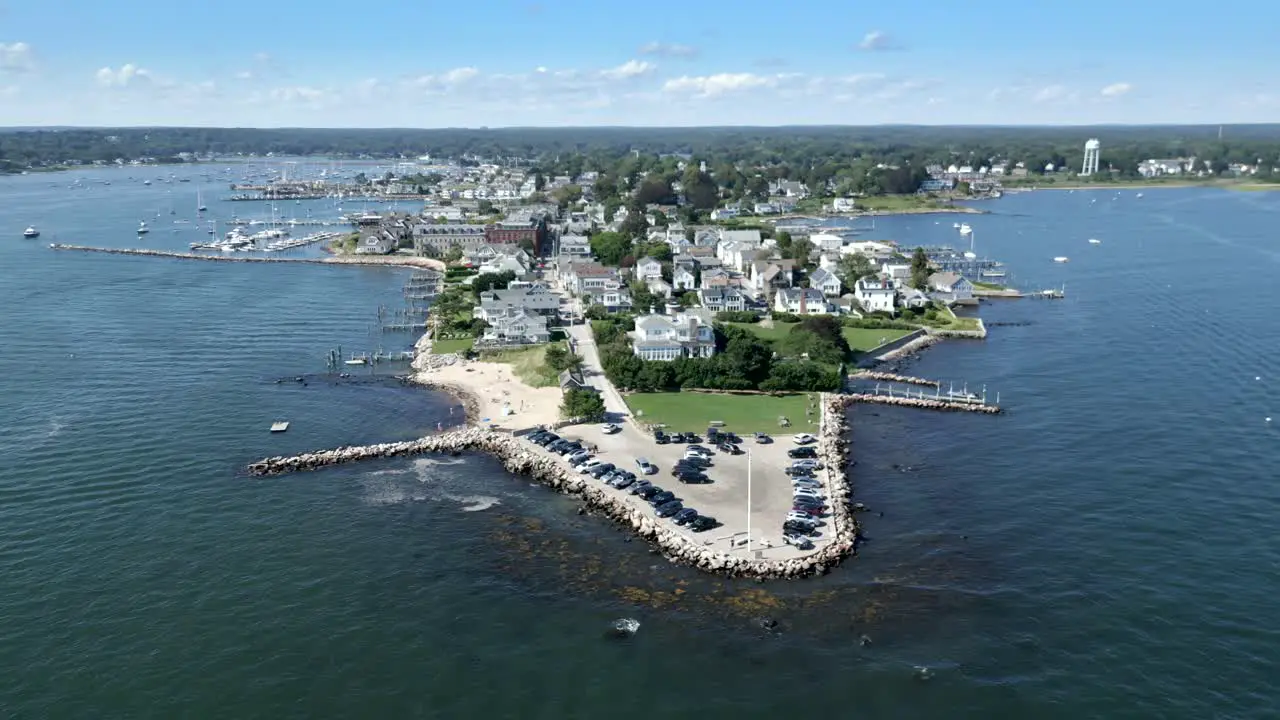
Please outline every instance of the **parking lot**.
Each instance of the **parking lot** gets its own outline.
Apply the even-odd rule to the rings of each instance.
[[[713,449],[712,464],[705,472],[712,482],[704,484],[683,484],[671,475],[671,469],[684,454],[687,445],[674,443],[659,446],[651,436],[625,422],[620,432],[610,435],[604,433],[600,425],[572,426],[557,434],[597,447],[599,459],[639,474],[636,458],[646,458],[658,467],[658,473],[642,477],[672,492],[687,507],[695,508],[700,514],[716,517],[722,526],[699,533],[659,518],[649,503],[623,489],[617,490],[600,483],[605,490],[624,498],[653,517],[655,522],[664,524],[687,535],[698,543],[743,556],[747,556],[748,494],[748,456],[751,464],[750,520],[752,540],[750,547],[751,555],[771,559],[785,559],[799,557],[818,551],[828,543],[832,534],[827,526],[819,528],[819,534],[812,537],[813,547],[802,551],[783,542],[782,525],[792,506],[792,484],[784,470],[792,463],[786,452],[796,446],[792,436],[773,436],[773,443],[757,444],[752,436],[744,437],[740,447],[750,454],[730,455],[719,452],[703,436],[700,445]]]

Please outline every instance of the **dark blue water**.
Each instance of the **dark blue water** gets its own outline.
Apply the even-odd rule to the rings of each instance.
[[[1198,189],[1133,192],[1048,192],[1006,197],[971,219],[979,252],[999,256],[1028,287],[1067,286],[1068,300],[987,303],[983,318],[1031,325],[993,328],[988,341],[945,343],[917,359],[910,372],[998,390],[1010,413],[995,419],[865,407],[853,412],[857,493],[871,508],[862,555],[825,579],[795,584],[733,583],[672,566],[562,498],[506,474],[485,457],[386,462],[263,481],[237,475],[242,464],[264,454],[414,435],[452,421],[450,399],[363,373],[347,381],[323,378],[327,350],[401,349],[414,338],[378,333],[376,307],[399,305],[403,271],[344,267],[274,267],[54,253],[47,241],[136,246],[133,227],[183,185],[67,187],[76,174],[0,178],[0,462],[0,706],[12,717],[672,717],[830,713],[868,717],[1274,717],[1279,640],[1272,596],[1280,584],[1280,549],[1272,531],[1280,499],[1271,468],[1280,420],[1276,267],[1280,196]],[[878,218],[875,234],[910,245],[958,241],[950,216]],[[640,619],[640,633],[624,643],[602,637],[615,617]],[[152,232],[147,246],[183,249],[199,231]],[[204,194],[212,214],[250,213],[218,203],[213,180]],[[754,619],[778,617],[782,633],[761,632]],[[283,436],[265,432],[276,418],[293,423]],[[46,235],[33,243],[19,237],[34,222]]]

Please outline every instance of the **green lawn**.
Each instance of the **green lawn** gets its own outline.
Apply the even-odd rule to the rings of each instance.
[[[865,352],[888,342],[899,339],[913,331],[901,329],[886,329],[846,327],[842,329],[842,334],[852,350],[856,353]]]
[[[994,283],[983,282],[979,281],[973,281],[972,283],[975,288],[985,290],[1003,290],[1007,289],[1005,286]]]
[[[545,344],[527,347],[483,352],[480,359],[487,362],[499,362],[511,365],[514,374],[523,382],[532,387],[553,387],[559,384],[559,372],[546,366],[545,359],[546,351],[550,344]]]
[[[467,338],[445,339],[437,339],[432,341],[432,354],[441,355],[453,353],[462,353],[471,349],[474,343],[474,338],[469,337]]]
[[[792,394],[783,396],[700,393],[686,391],[677,393],[635,393],[626,396],[626,401],[642,424],[663,424],[673,431],[705,432],[711,421],[723,421],[726,429],[740,434],[756,432],[779,433],[784,432],[779,423],[779,416],[789,418],[791,425],[784,431],[790,434],[804,432],[816,432],[819,414],[816,407],[808,417],[805,410],[817,402],[817,394]]]
[[[725,323],[723,324],[739,327],[750,331],[762,340],[769,342],[775,342],[784,338],[797,323],[783,322],[775,322],[772,323],[772,327],[766,327],[759,323]]]

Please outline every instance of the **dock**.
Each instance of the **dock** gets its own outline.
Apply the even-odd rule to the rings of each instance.
[[[289,427],[289,422],[283,421],[278,421],[273,423],[270,427],[270,432],[275,433],[279,433],[287,431]]]

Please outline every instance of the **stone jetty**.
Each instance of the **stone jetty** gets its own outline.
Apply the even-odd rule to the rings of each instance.
[[[555,490],[581,497],[588,507],[607,516],[656,546],[671,561],[687,564],[704,571],[736,577],[797,578],[824,574],[854,552],[859,527],[847,502],[849,487],[846,472],[845,418],[841,396],[824,396],[821,428],[819,432],[819,454],[826,468],[833,509],[827,524],[834,536],[831,542],[809,555],[787,559],[753,558],[716,549],[652,515],[643,502],[631,496],[618,494],[571,471],[564,461],[512,435],[502,432],[474,427],[450,431],[409,441],[339,448],[286,457],[265,458],[248,466],[250,476],[266,477],[371,459],[438,453],[485,452],[498,458],[509,472],[524,475]]]
[[[937,388],[941,387],[940,381],[923,378],[904,375],[888,372],[869,370],[861,370],[850,375],[850,379],[864,379],[893,382]]]
[[[335,256],[323,258],[262,257],[252,256],[166,251],[136,248],[108,248],[54,243],[49,246],[52,250],[87,252],[109,254],[220,262],[328,265],[348,265],[443,269],[445,265],[439,261],[428,258],[391,256]]]
[[[953,400],[934,397],[880,395],[872,393],[852,393],[840,396],[848,403],[864,403],[888,405],[934,410],[951,411],[958,411],[988,414],[998,414],[1002,412],[1000,406],[974,401]]]

